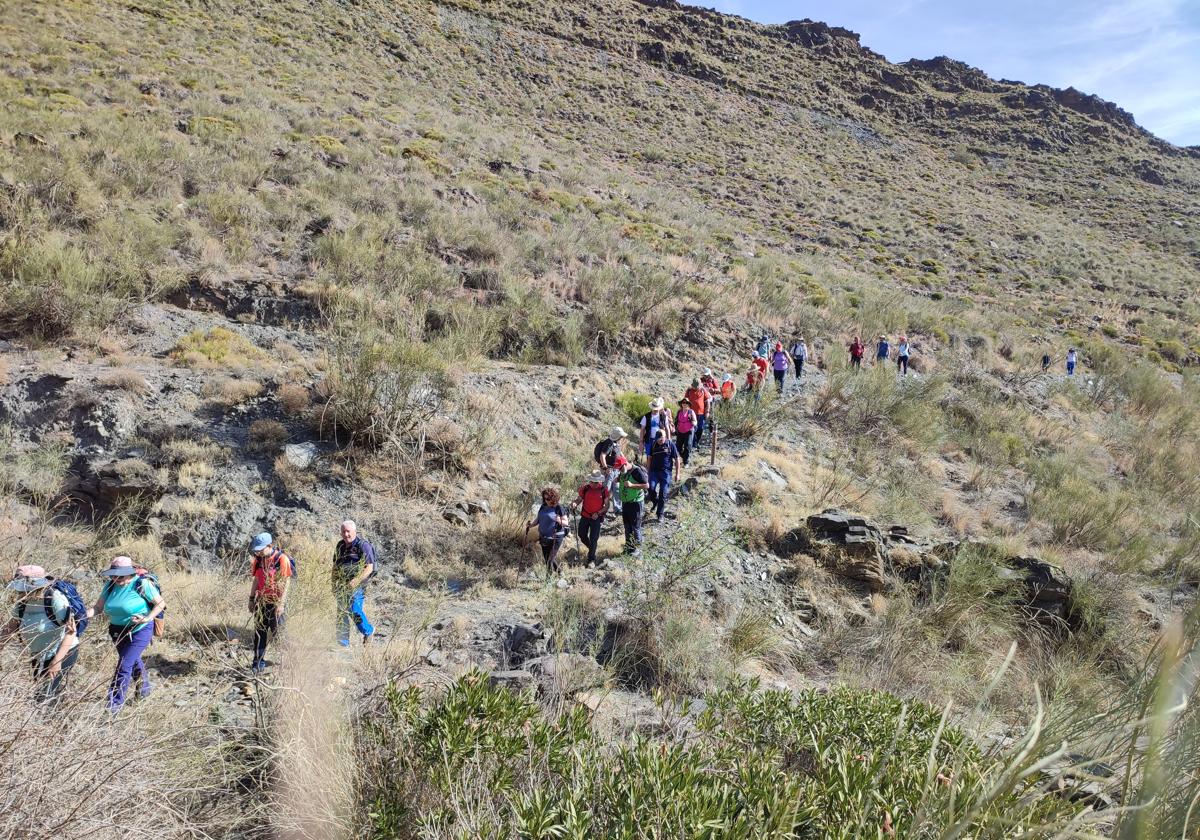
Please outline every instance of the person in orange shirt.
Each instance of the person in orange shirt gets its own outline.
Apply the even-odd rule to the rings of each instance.
[[[699,447],[703,437],[703,433],[706,427],[706,417],[711,397],[709,391],[702,383],[700,379],[693,379],[690,387],[685,391],[684,398],[688,402],[696,416],[696,422],[694,432],[692,436],[692,447]]]
[[[720,387],[720,395],[723,402],[728,402],[732,400],[736,393],[736,386],[733,380],[733,374],[727,374],[724,379]]]
[[[291,558],[273,545],[273,537],[265,532],[256,536],[251,546],[251,571],[252,581],[248,607],[254,618],[254,660],[251,669],[258,674],[266,667],[264,656],[268,641],[283,625],[285,604],[294,568]]]

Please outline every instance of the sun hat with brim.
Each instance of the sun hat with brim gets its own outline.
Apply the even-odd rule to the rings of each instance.
[[[604,479],[604,475],[600,472],[597,471],[590,474],[587,478],[587,483],[603,483]]]
[[[43,567],[34,565],[24,565],[17,568],[13,579],[6,587],[18,592],[30,592],[44,587],[51,583],[51,579],[47,575]]]
[[[273,538],[271,534],[267,532],[263,532],[254,537],[250,548],[251,552],[256,552],[261,551],[271,546],[273,542]]]
[[[627,433],[620,427],[614,427],[611,431],[609,437],[611,441],[615,442],[628,437]]]
[[[131,565],[125,565],[121,566],[111,566],[100,573],[102,577],[114,578],[118,577],[135,576],[137,573],[135,568]]]
[[[664,402],[663,398],[659,397],[652,400],[649,407],[653,410],[661,410],[664,406]]]

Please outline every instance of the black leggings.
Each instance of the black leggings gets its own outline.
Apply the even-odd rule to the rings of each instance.
[[[283,624],[283,615],[276,616],[275,604],[261,601],[256,608],[255,616],[254,649],[254,664],[259,663],[263,661],[269,639],[276,634]]]
[[[539,544],[542,550],[543,558],[547,565],[548,570],[553,573],[558,574],[561,570],[561,565],[558,559],[558,554],[564,538],[560,537],[554,539],[539,539]]]
[[[899,356],[897,359],[897,369],[904,374],[907,374],[908,370],[908,364],[909,356]]]

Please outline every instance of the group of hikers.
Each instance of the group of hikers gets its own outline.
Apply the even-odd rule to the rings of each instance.
[[[92,607],[87,605],[73,582],[49,575],[41,565],[19,565],[6,587],[15,598],[9,621],[0,630],[0,651],[14,638],[20,641],[30,664],[39,699],[53,706],[59,701],[79,654],[81,638],[92,620],[102,616],[108,623],[108,635],[117,653],[117,664],[106,694],[106,707],[115,714],[135,692],[137,697],[146,697],[152,689],[143,655],[155,639],[163,635],[166,603],[156,575],[126,556],[116,556],[100,575],[104,582]],[[257,675],[267,667],[265,656],[269,640],[283,627],[290,584],[297,573],[297,562],[277,546],[270,532],[256,535],[249,545],[251,586],[247,603],[254,627],[251,671]],[[376,632],[364,611],[365,586],[378,569],[374,547],[358,533],[354,521],[345,520],[333,552],[331,578],[337,613],[335,640],[343,647],[351,646],[351,622],[366,645]]]
[[[566,507],[556,487],[541,490],[541,503],[525,528],[526,537],[534,527],[548,572],[557,576],[563,569],[558,556],[571,531],[570,516],[577,515],[578,555],[586,551],[586,563],[595,565],[602,526],[611,511],[621,517],[625,553],[637,553],[642,542],[644,513],[652,512],[656,523],[664,519],[671,488],[709,433],[714,436],[717,407],[739,398],[758,400],[769,369],[781,394],[788,371],[793,369],[796,382],[801,381],[810,352],[803,337],[796,338],[788,349],[764,334],[753,349],[744,388],[738,390],[730,373],[719,383],[710,367],[691,381],[672,411],[664,397],[655,397],[637,422],[637,448],[627,453],[628,433],[618,425],[593,447],[595,467]],[[80,640],[91,620],[101,615],[108,620],[108,635],[117,653],[117,664],[106,695],[107,708],[115,713],[125,704],[135,684],[138,697],[152,690],[143,654],[163,632],[166,603],[155,574],[124,555],[115,557],[100,575],[104,580],[97,598],[89,608],[72,581],[51,576],[39,565],[19,565],[6,588],[16,597],[9,622],[0,629],[0,651],[15,637],[23,642],[41,698],[50,704],[58,701],[78,657]],[[247,604],[254,625],[252,673],[265,670],[267,645],[283,626],[290,583],[297,573],[297,561],[275,545],[272,534],[263,531],[249,543],[251,584]],[[331,581],[336,602],[336,641],[348,648],[352,623],[366,645],[376,632],[364,611],[365,588],[379,566],[373,545],[358,534],[356,523],[345,520],[333,552]],[[876,343],[875,360],[878,365],[894,358],[900,374],[907,376],[911,350],[907,338],[901,334],[894,348],[882,334]],[[848,347],[852,369],[860,369],[867,349],[857,335]],[[1066,356],[1067,374],[1073,376],[1079,358],[1075,347]],[[1043,372],[1053,363],[1048,353],[1042,357]]]

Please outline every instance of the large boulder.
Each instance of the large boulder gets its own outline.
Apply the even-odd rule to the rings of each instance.
[[[1023,583],[1026,596],[1026,604],[1037,618],[1057,620],[1069,627],[1073,611],[1071,580],[1062,569],[1041,559],[1030,557],[1014,557],[1007,560],[1001,572],[1002,579]]]
[[[886,544],[881,530],[861,516],[834,509],[828,509],[820,513],[809,516],[806,523],[811,541],[817,546],[827,548],[823,553],[826,564],[835,574],[862,582],[874,592],[884,589],[884,560],[886,553]]]

